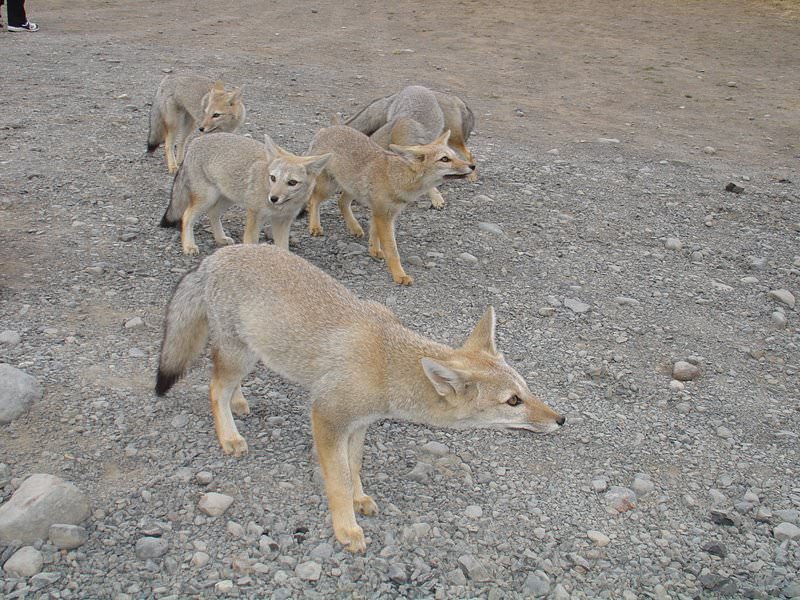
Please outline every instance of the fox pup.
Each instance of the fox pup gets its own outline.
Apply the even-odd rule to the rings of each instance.
[[[402,98],[413,100],[419,93],[420,97],[427,96],[426,92],[432,93],[441,111],[444,121],[443,128],[433,134],[437,135],[446,130],[450,130],[451,134],[448,144],[468,162],[474,164],[473,156],[465,144],[474,129],[474,114],[462,99],[455,95],[427,89],[421,86],[411,86],[394,95],[375,100],[350,119],[345,124],[371,136],[395,117],[398,113]],[[477,178],[477,169],[466,178],[474,182]],[[428,119],[439,119],[428,107]],[[420,109],[414,109],[415,114],[420,115]]]
[[[451,176],[463,176],[473,171],[475,167],[461,159],[447,144],[450,133],[446,132],[428,144],[405,146],[389,145],[390,151],[384,150],[365,135],[348,126],[337,125],[322,129],[312,139],[309,154],[330,153],[332,157],[318,178],[309,202],[309,230],[312,235],[321,235],[323,231],[320,223],[319,205],[339,187],[342,191],[338,204],[350,232],[360,238],[365,234],[352,213],[351,206],[353,199],[371,209],[369,244],[369,254],[378,259],[386,258],[388,268],[395,282],[402,285],[410,285],[414,280],[405,273],[400,261],[394,233],[396,218],[407,204]]]
[[[161,82],[155,96],[150,113],[150,127],[148,139],[148,153],[153,153],[160,144],[164,143],[167,167],[170,174],[174,174],[183,161],[186,141],[198,123],[200,133],[209,133],[215,131],[234,132],[245,119],[246,112],[242,99],[242,91],[240,87],[229,91],[225,90],[223,83],[199,75],[167,75]]]
[[[183,252],[189,255],[198,254],[198,249],[194,237],[194,222],[207,211],[215,240],[218,245],[232,245],[233,241],[222,229],[221,214],[233,204],[246,209],[246,220],[243,238],[244,243],[257,244],[261,230],[269,220],[275,244],[288,250],[290,227],[295,218],[306,206],[317,176],[331,155],[303,157],[295,155],[279,147],[265,134],[263,144],[249,138],[230,133],[217,133],[198,137],[191,142],[186,158],[174,179],[170,203],[160,223],[162,227],[180,226]]]
[[[490,306],[462,346],[453,348],[426,338],[404,327],[387,307],[372,301],[362,300],[317,267],[273,245],[237,245],[220,249],[183,277],[176,288],[167,308],[155,392],[163,396],[202,352],[209,336],[213,365],[209,391],[216,434],[224,452],[239,457],[248,451],[247,443],[238,431],[232,416],[250,413],[239,384],[260,360],[270,369],[310,391],[312,433],[322,469],[335,538],[353,552],[366,550],[365,536],[354,514],[376,515],[377,503],[364,492],[360,475],[365,434],[370,423],[387,418],[458,428],[505,428],[547,433],[557,430],[566,420],[531,392],[523,378],[507,364],[495,344],[495,313]]]

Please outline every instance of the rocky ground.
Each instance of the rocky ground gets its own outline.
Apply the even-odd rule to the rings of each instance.
[[[800,598],[800,390],[800,327],[794,298],[800,293],[800,177],[798,173],[798,25],[796,3],[666,4],[655,14],[581,2],[572,13],[460,4],[466,36],[459,38],[432,7],[300,8],[281,0],[268,12],[258,3],[244,1],[233,16],[206,15],[191,1],[183,0],[168,9],[153,3],[149,22],[132,3],[92,3],[79,15],[62,2],[28,8],[43,30],[33,35],[0,33],[5,62],[0,135],[0,362],[33,376],[20,408],[1,394],[0,471],[0,598],[520,598]],[[401,216],[396,237],[413,286],[401,289],[346,230],[333,202],[322,207],[326,237],[311,238],[303,218],[294,225],[292,249],[360,294],[388,304],[408,326],[447,343],[461,341],[489,303],[498,311],[498,346],[539,395],[569,418],[565,429],[550,437],[497,431],[461,432],[388,422],[372,427],[367,438],[363,479],[382,513],[360,521],[368,538],[367,554],[353,557],[336,544],[313,456],[305,392],[258,368],[243,386],[254,412],[237,423],[251,450],[242,460],[222,455],[213,432],[207,401],[208,361],[204,358],[165,399],[152,394],[165,303],[180,275],[214,250],[210,231],[198,226],[199,258],[182,255],[176,232],[156,227],[171,189],[161,153],[145,157],[149,102],[164,72],[204,72],[244,86],[249,117],[241,132],[259,139],[266,131],[282,146],[300,153],[334,110],[347,114],[373,98],[413,82],[460,94],[475,110],[478,125],[470,145],[479,163],[480,180],[446,183],[444,211],[432,211],[424,199]],[[60,477],[34,481],[67,500],[48,504],[32,540],[3,539],[9,512],[37,472]],[[225,216],[228,233],[241,239],[243,216],[234,209]],[[475,69],[463,71],[441,57],[454,51]]]

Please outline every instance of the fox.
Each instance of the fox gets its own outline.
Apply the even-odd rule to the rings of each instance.
[[[434,120],[438,123],[438,111],[432,110],[428,96],[432,94],[442,114],[444,121],[439,131],[433,131],[434,136],[446,130],[451,130],[451,135],[448,143],[455,150],[469,163],[474,164],[475,160],[466,144],[474,128],[475,120],[474,114],[467,104],[458,96],[430,89],[423,86],[409,86],[395,94],[374,100],[344,123],[369,136],[373,135],[395,118],[408,110],[409,103],[421,98],[425,107],[414,107],[411,114],[404,115],[430,125]],[[477,168],[466,178],[470,181],[476,181],[478,175]],[[404,143],[399,141],[394,143]]]
[[[237,245],[219,249],[180,279],[167,306],[155,388],[157,396],[166,395],[210,342],[213,363],[209,391],[215,432],[224,454],[242,457],[250,450],[232,417],[247,415],[251,409],[241,390],[241,382],[260,360],[270,370],[309,391],[312,435],[324,482],[335,538],[353,553],[366,550],[365,534],[356,519],[356,512],[369,517],[378,513],[377,503],[364,492],[361,476],[364,441],[368,427],[377,420],[392,419],[455,429],[498,428],[548,434],[560,429],[567,420],[532,392],[521,375],[506,362],[495,343],[496,315],[490,305],[464,343],[455,348],[428,338],[405,327],[388,308],[377,302],[364,300],[308,261],[273,245]]]
[[[231,133],[220,132],[197,137],[190,143],[188,153],[173,182],[170,202],[160,222],[161,227],[180,227],[182,250],[186,255],[196,255],[199,251],[194,238],[194,222],[207,211],[216,245],[229,245],[235,241],[225,233],[221,223],[221,214],[233,204],[246,209],[246,217],[243,239],[244,244],[257,244],[261,229],[270,221],[274,243],[288,251],[291,225],[299,213],[306,207],[317,177],[330,158],[329,154],[318,156],[298,156],[281,148],[265,133],[263,144],[250,138]]]
[[[412,285],[413,279],[402,268],[394,233],[396,219],[405,206],[449,177],[468,175],[476,166],[465,161],[447,145],[450,133],[446,131],[428,144],[405,146],[390,144],[386,151],[364,134],[346,125],[335,125],[320,130],[311,141],[308,154],[330,153],[332,156],[318,177],[308,205],[310,235],[318,236],[323,234],[319,211],[320,204],[338,189],[342,190],[338,205],[350,232],[357,237],[363,237],[364,231],[353,215],[351,206],[354,199],[371,209],[368,246],[370,255],[377,259],[385,259],[394,282],[401,285]]]
[[[199,122],[198,132],[209,133],[214,131],[235,132],[244,121],[247,112],[242,100],[242,87],[225,90],[223,82],[195,74],[183,75],[170,74],[163,78],[157,90],[151,107],[147,151],[151,155],[163,142],[165,149],[165,154],[168,172],[174,175],[183,161],[186,142]]]

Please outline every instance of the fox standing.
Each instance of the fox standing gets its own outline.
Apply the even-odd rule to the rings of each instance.
[[[306,205],[318,174],[328,161],[330,155],[305,157],[295,155],[279,147],[266,134],[264,144],[243,136],[230,133],[217,133],[198,137],[191,142],[188,153],[173,182],[170,203],[160,223],[162,227],[180,226],[183,253],[191,255],[199,252],[194,237],[194,223],[203,213],[208,213],[213,235],[218,246],[235,243],[222,229],[221,214],[232,204],[247,209],[243,243],[258,244],[260,232],[266,222],[270,222],[275,244],[288,250],[291,224]]]
[[[153,153],[159,145],[164,144],[168,173],[174,174],[183,161],[186,141],[199,122],[199,132],[209,133],[213,131],[234,132],[245,119],[246,112],[242,99],[242,91],[240,87],[227,92],[222,82],[198,75],[168,75],[162,79],[155,96],[150,113],[150,126],[148,138],[148,153]]]
[[[259,360],[278,374],[310,390],[312,431],[321,466],[336,539],[353,552],[365,550],[365,538],[354,514],[376,515],[376,502],[364,493],[360,476],[366,427],[379,419],[392,418],[434,425],[461,428],[500,427],[545,433],[557,430],[566,420],[534,396],[521,376],[505,362],[495,345],[495,316],[491,306],[461,348],[454,348],[432,341],[406,328],[381,304],[359,299],[337,281],[303,259],[270,245],[239,245],[220,249],[181,279],[168,305],[155,392],[163,396],[203,350],[210,336],[213,365],[209,391],[216,433],[224,453],[240,456],[247,452],[247,443],[239,433],[232,416],[250,413],[239,384]]]
[[[348,126],[339,125],[321,129],[313,138],[309,154],[331,153],[332,157],[318,178],[309,202],[309,230],[312,235],[321,235],[323,231],[320,223],[319,205],[340,187],[342,191],[338,204],[349,230],[354,236],[361,237],[365,233],[352,213],[351,206],[353,199],[371,209],[369,240],[369,253],[379,259],[386,258],[388,268],[395,282],[404,285],[410,285],[414,280],[405,273],[399,258],[394,231],[396,218],[408,203],[412,202],[421,194],[442,183],[447,176],[466,176],[476,168],[460,158],[456,152],[448,146],[449,132],[443,134],[428,144],[405,146],[390,145],[390,151],[384,150],[365,135]]]

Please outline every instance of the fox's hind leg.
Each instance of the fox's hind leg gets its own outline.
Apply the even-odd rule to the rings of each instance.
[[[221,216],[232,204],[228,199],[221,196],[216,196],[216,200],[208,209],[208,215],[213,236],[217,245],[222,246],[234,244],[234,239],[227,235],[222,226],[221,220]]]
[[[167,168],[169,173],[174,175],[177,171],[178,167],[175,156],[175,150],[174,146],[175,142],[175,127],[171,124],[165,124],[165,139],[164,144],[165,156],[167,164]]]
[[[320,204],[329,197],[332,191],[333,186],[330,178],[325,172],[318,174],[313,191],[308,201],[309,225],[309,233],[313,236],[322,236],[324,231],[321,225],[320,214]]]
[[[250,408],[248,402],[244,397],[240,386],[238,386],[231,399],[231,409],[234,415],[239,416],[245,416],[250,414]]]
[[[338,200],[338,205],[341,213],[344,218],[349,231],[356,237],[360,238],[364,236],[364,232],[361,226],[355,218],[352,212],[352,208],[353,196],[343,191]]]
[[[353,502],[354,510],[359,513],[366,516],[374,516],[379,512],[376,504],[372,498],[364,493],[360,476],[363,456],[364,442],[367,430],[367,426],[353,432],[350,437],[348,445],[349,464],[353,489]]]
[[[212,413],[217,437],[224,453],[240,457],[247,453],[248,448],[245,440],[239,433],[234,421],[231,409],[235,407],[238,415],[242,406],[240,400],[247,404],[242,395],[240,385],[242,378],[254,367],[257,357],[244,348],[226,344],[215,347],[212,351],[213,370],[209,389]]]

